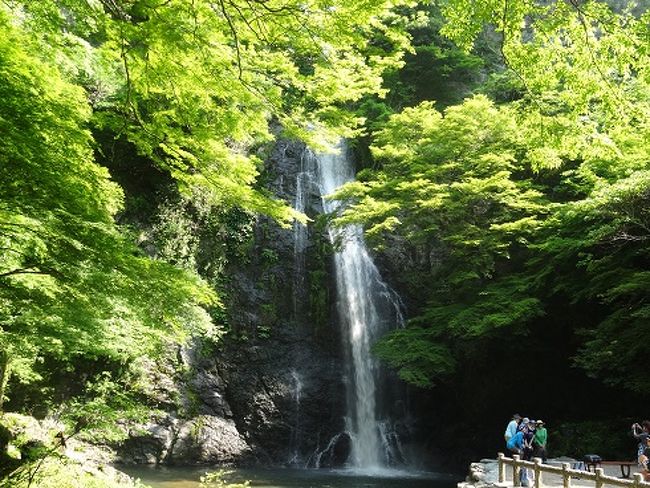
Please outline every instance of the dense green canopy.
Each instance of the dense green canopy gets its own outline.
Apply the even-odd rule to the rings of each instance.
[[[78,360],[112,361],[122,365],[143,354],[153,354],[162,343],[194,333],[209,336],[215,333],[206,309],[218,304],[215,292],[191,270],[180,269],[144,255],[135,245],[136,236],[115,221],[123,207],[124,193],[98,162],[113,160],[114,141],[126,144],[142,159],[130,158],[133,166],[147,160],[174,181],[187,200],[199,195],[202,205],[217,212],[230,207],[267,214],[283,225],[304,217],[256,186],[262,145],[271,140],[275,126],[316,143],[337,134],[353,134],[361,120],[343,106],[369,92],[379,93],[384,68],[397,65],[406,39],[400,31],[400,19],[391,13],[392,1],[345,2],[245,1],[134,0],[126,2],[49,0],[35,2],[9,1],[0,5],[0,248],[0,399],[9,380],[25,382],[37,380],[45,369],[37,365],[53,361],[73,371]],[[370,40],[382,39],[381,47]]]
[[[88,127],[90,112],[83,90],[62,78],[56,68],[28,54],[32,42],[11,24],[3,12],[0,19],[3,35],[0,41],[0,122],[2,137],[0,152],[0,240],[3,252],[0,267],[0,344],[2,348],[2,387],[11,373],[21,382],[37,378],[35,364],[47,358],[68,361],[81,357],[96,359],[102,357],[120,361],[150,352],[162,338],[181,337],[191,323],[199,331],[207,332],[210,322],[201,306],[215,302],[214,292],[195,276],[144,256],[134,247],[129,234],[115,225],[113,216],[121,208],[123,193],[110,179],[107,170],[93,162],[92,140]]]
[[[468,50],[487,24],[497,31],[507,70],[495,74],[487,85],[507,81],[519,94],[514,101],[497,105],[484,96],[475,96],[440,113],[429,101],[395,114],[375,136],[372,152],[381,169],[362,173],[362,179],[337,193],[352,204],[337,220],[339,224],[362,222],[377,247],[398,237],[430,254],[429,265],[411,273],[413,285],[421,295],[423,279],[426,283],[423,308],[408,328],[394,333],[377,346],[377,353],[397,367],[404,378],[421,386],[452,373],[463,354],[463,339],[474,341],[527,333],[529,324],[543,315],[547,321],[591,307],[594,314],[575,317],[574,331],[582,336],[582,347],[574,360],[592,375],[642,392],[644,371],[636,366],[642,361],[643,339],[648,333],[649,200],[650,196],[650,83],[648,47],[648,11],[613,13],[605,3],[542,2],[444,2],[441,7],[447,21],[442,31]],[[560,311],[554,308],[557,301],[569,303],[572,309]]]
[[[446,0],[419,3],[402,0],[7,0],[0,2],[0,406],[26,383],[38,384],[43,406],[52,394],[47,375],[78,374],[86,382],[70,394],[87,393],[87,398],[69,402],[78,409],[107,406],[87,400],[116,393],[114,381],[137,388],[133,363],[138,356],[157,357],[164,346],[194,335],[216,339],[221,317],[219,287],[225,259],[207,266],[212,274],[199,277],[192,219],[206,221],[219,239],[250,243],[253,216],[266,215],[284,227],[307,218],[270,194],[260,179],[271,142],[283,136],[301,139],[317,149],[340,137],[352,138],[366,168],[334,197],[348,202],[333,219],[338,224],[360,223],[379,254],[392,246],[410,256],[395,282],[412,308],[408,326],[385,337],[374,349],[409,382],[423,387],[458,379],[468,370],[491,366],[487,351],[504,350],[544,328],[567,333],[571,365],[604,382],[644,393],[644,340],[650,331],[650,20],[647,2],[594,1]],[[156,201],[158,215],[141,215],[125,203],[138,186],[127,188],[129,175],[149,172],[162,179],[182,205]],[[144,220],[159,248],[142,250]],[[311,283],[322,313],[329,307],[319,283]],[[326,276],[324,250],[314,275]],[[135,198],[155,200],[154,191]]]
[[[216,203],[232,204],[269,214],[285,222],[297,216],[290,208],[253,189],[260,160],[250,149],[272,138],[269,121],[275,118],[287,133],[307,138],[316,143],[329,133],[351,135],[360,121],[341,104],[359,99],[364,93],[380,91],[382,70],[397,63],[406,40],[399,31],[400,20],[389,13],[394,2],[383,0],[356,2],[240,1],[137,0],[128,2],[47,0],[40,2],[9,1],[11,15],[36,38],[44,55],[54,59],[67,76],[84,87],[94,110],[92,122],[130,140],[139,151],[167,170],[186,189],[198,186],[208,189]],[[384,38],[380,48],[370,43],[373,37]]]

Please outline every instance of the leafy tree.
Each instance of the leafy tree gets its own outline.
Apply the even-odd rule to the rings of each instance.
[[[431,377],[451,373],[455,362],[444,345],[446,338],[486,335],[494,329],[540,314],[539,302],[525,293],[516,293],[520,286],[515,279],[490,288],[502,262],[518,251],[510,243],[525,240],[539,227],[546,212],[546,201],[530,182],[515,175],[526,171],[526,164],[521,161],[522,143],[513,112],[505,108],[497,108],[485,97],[479,96],[446,110],[444,116],[427,103],[395,115],[377,135],[373,153],[382,164],[382,172],[373,175],[370,181],[346,185],[335,197],[356,201],[336,220],[339,225],[361,221],[367,226],[366,235],[375,242],[387,233],[397,232],[414,245],[435,248],[438,255],[436,266],[426,272],[427,304],[425,314],[413,322],[426,324],[426,331],[419,327],[397,332],[376,349],[381,355],[402,368],[400,372],[405,379],[417,379],[417,384],[427,384]],[[437,341],[437,347],[424,347],[423,341]],[[422,359],[427,366],[420,372],[416,366]],[[421,291],[423,275],[416,278]],[[504,295],[510,298],[510,302],[503,302]]]
[[[451,37],[467,46],[481,22],[491,22],[502,35],[502,50],[508,66],[518,79],[525,95],[515,103],[527,147],[527,158],[545,194],[558,205],[529,247],[530,256],[525,272],[536,294],[548,300],[563,294],[577,307],[591,307],[599,310],[594,322],[585,321],[575,327],[585,341],[575,361],[594,376],[637,391],[643,391],[638,372],[638,348],[633,340],[645,334],[646,304],[641,292],[648,263],[646,239],[647,204],[650,103],[648,35],[648,4],[642,1],[635,7],[613,11],[606,2],[497,2],[484,4],[485,9],[458,10],[454,2],[445,2],[449,22],[444,26]],[[466,29],[459,21],[463,20],[474,28]]]
[[[304,217],[255,186],[261,160],[254,150],[272,139],[270,122],[277,119],[288,134],[299,135],[317,144],[322,137],[352,133],[359,121],[345,106],[366,93],[380,91],[382,71],[398,64],[406,39],[391,8],[400,2],[377,0],[360,3],[341,1],[326,5],[317,2],[277,1],[135,0],[130,2],[57,0],[29,2],[9,0],[0,7],[3,34],[0,118],[3,130],[0,206],[2,248],[0,310],[1,335],[0,399],[10,376],[21,382],[39,379],[38,363],[48,358],[72,365],[79,357],[125,362],[139,354],[151,351],[164,339],[183,335],[191,323],[202,333],[211,334],[209,320],[202,306],[216,303],[215,294],[190,271],[178,269],[144,256],[132,246],[133,237],[113,222],[123,203],[123,192],[93,158],[105,159],[111,137],[129,142],[144,157],[172,176],[188,198],[201,194],[200,205],[216,208],[237,206],[249,211],[266,213],[284,224]],[[385,41],[381,47],[369,43],[370,33],[380,34]],[[101,145],[95,146],[90,130],[101,133]],[[189,256],[196,251],[196,242],[187,242]],[[187,222],[183,217],[169,217],[168,222]]]
[[[646,298],[649,282],[650,249],[648,245],[650,216],[650,170],[635,171],[611,184],[600,185],[589,197],[563,206],[548,224],[547,233],[535,248],[536,252],[532,263],[537,274],[535,278],[558,294],[567,294],[575,304],[586,304],[603,309],[596,327],[587,322],[576,325],[583,340],[576,362],[593,376],[605,380],[608,384],[619,385],[640,392],[645,392],[645,374],[638,364],[645,358],[642,338],[648,331],[648,315],[650,308]],[[561,274],[558,280],[557,270],[570,270]]]
[[[272,139],[268,121],[278,119],[287,134],[302,137],[317,145],[323,136],[352,134],[360,120],[344,106],[365,94],[381,91],[381,72],[398,63],[406,39],[400,32],[399,19],[389,12],[397,2],[378,0],[363,2],[338,1],[327,4],[293,0],[251,1],[229,0],[206,1],[175,0],[164,2],[141,0],[131,2],[46,0],[42,2],[14,2],[13,16],[21,16],[33,33],[53,47],[45,48],[88,90],[94,109],[93,122],[119,136],[126,136],[141,152],[171,174],[189,195],[193,187],[203,187],[217,205],[234,205],[271,215],[285,224],[295,218],[303,218],[286,205],[253,188],[261,160],[249,150]],[[369,45],[369,37],[373,32],[380,32],[387,42],[381,47]]]
[[[595,137],[612,136],[608,130],[619,131],[627,125],[642,126],[648,110],[647,82],[648,56],[647,40],[648,30],[647,4],[642,14],[625,11],[619,14],[614,13],[605,2],[535,2],[494,0],[464,10],[465,2],[444,1],[441,8],[447,19],[442,31],[462,47],[469,50],[481,30],[489,26],[501,35],[500,49],[510,74],[518,79],[523,98],[517,104],[526,115],[529,133],[540,147],[537,154],[530,153],[534,167],[552,167],[568,159],[576,159],[577,151],[595,138],[599,146],[604,142]]]
[[[486,38],[478,39],[476,52],[465,52],[440,33],[445,24],[439,8],[433,3],[421,3],[407,11],[411,21],[408,25],[408,31],[411,36],[412,50],[404,55],[404,66],[386,75],[386,86],[390,90],[386,98],[391,107],[399,109],[425,101],[433,101],[439,109],[460,102],[478,85],[485,72],[493,69],[491,60],[484,48],[490,41]]]
[[[487,2],[441,1],[447,22],[441,30],[467,50],[488,22],[501,36],[501,50],[509,72],[497,75],[519,94],[499,108],[480,95],[439,114],[429,102],[394,115],[377,134],[373,153],[381,169],[360,174],[360,182],[350,184],[336,195],[351,204],[336,220],[340,224],[363,222],[368,236],[378,248],[398,237],[431,258],[406,281],[422,306],[408,329],[394,333],[377,346],[377,352],[398,368],[405,379],[423,385],[454,373],[467,351],[507,334],[527,334],[532,324],[554,320],[554,304],[567,301],[581,320],[573,330],[582,344],[574,360],[598,378],[642,392],[641,377],[636,374],[640,351],[638,338],[646,333],[647,303],[641,290],[646,289],[647,250],[648,130],[650,118],[646,13],[615,13],[599,2]],[[591,308],[596,312],[588,319],[577,311]]]
[[[48,357],[72,366],[77,359],[94,360],[102,358],[124,364],[138,355],[154,352],[163,339],[181,339],[191,327],[208,334],[212,327],[203,306],[216,303],[215,294],[194,275],[143,255],[135,248],[129,235],[115,225],[114,216],[121,206],[123,192],[109,179],[108,172],[93,162],[92,141],[87,126],[90,113],[83,90],[64,80],[56,66],[37,59],[29,53],[39,46],[14,25],[5,12],[0,12],[0,69],[0,120],[2,139],[0,151],[0,246],[3,250],[0,262],[0,308],[1,392],[3,397],[10,376],[17,382],[37,381],[39,374],[38,364]]]

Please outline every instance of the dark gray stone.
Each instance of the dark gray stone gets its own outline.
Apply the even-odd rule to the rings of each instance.
[[[157,423],[145,425],[141,432],[133,436],[121,447],[117,461],[128,464],[174,464],[178,465],[227,464],[243,463],[250,455],[250,449],[235,427],[234,422],[217,416],[200,415],[187,421],[169,417]]]
[[[317,255],[327,244],[327,235],[310,225],[304,264],[304,276],[297,281],[293,232],[264,217],[258,217],[254,233],[254,242],[249,256],[242,260],[231,259],[225,274],[228,278],[225,293],[229,333],[217,351],[206,354],[204,344],[197,339],[188,347],[169,351],[164,362],[148,365],[152,378],[148,393],[152,404],[168,412],[168,417],[154,421],[141,433],[135,432],[118,452],[123,462],[188,464],[203,463],[223,463],[302,464],[315,452],[324,448],[335,434],[343,430],[345,391],[340,369],[339,334],[335,316],[329,256]],[[279,140],[268,154],[263,177],[267,189],[291,203],[295,197],[296,181],[305,144]],[[305,211],[314,219],[322,210],[318,188],[311,186]],[[317,288],[321,290],[320,310],[312,301],[312,291]],[[203,250],[220,242],[201,242]]]
[[[250,448],[238,432],[233,422],[219,417],[202,415],[180,425],[166,461],[171,464],[231,464],[244,462],[250,454]]]

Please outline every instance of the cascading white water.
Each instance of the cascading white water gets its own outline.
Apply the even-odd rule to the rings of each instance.
[[[306,299],[306,254],[309,237],[307,225],[296,221],[293,225],[294,247],[294,264],[292,297],[294,320],[300,322],[305,319],[304,314],[304,306]],[[300,168],[296,175],[295,188],[294,209],[304,213],[314,184],[315,162],[307,152],[303,152],[300,161]],[[297,370],[293,369],[290,373],[293,385],[292,395],[295,409],[294,422],[292,428],[289,448],[290,452],[288,461],[288,465],[298,465],[300,461],[300,450],[301,416],[300,407],[302,391],[302,382],[301,377]]]
[[[293,301],[294,317],[298,318],[300,314],[300,304],[304,287],[305,275],[305,252],[308,236],[308,231],[307,226],[296,220],[293,225],[294,243],[294,266]],[[303,169],[304,163],[302,157],[301,162],[301,169],[296,178],[296,190],[294,204],[294,209],[301,212],[305,212],[305,203],[306,199],[305,190],[310,177]]]
[[[291,371],[291,376],[293,384],[292,395],[294,403],[294,425],[293,423],[290,444],[290,458],[288,462],[289,465],[298,465],[300,460],[300,454],[301,414],[301,400],[303,384],[300,375],[295,369]]]
[[[364,244],[362,227],[353,225],[342,228],[329,228],[330,240],[338,247],[335,257],[336,279],[339,315],[343,328],[346,345],[348,383],[346,428],[351,438],[351,466],[366,470],[382,469],[392,462],[386,446],[392,445],[385,435],[386,429],[379,427],[386,424],[380,416],[378,397],[379,367],[371,352],[371,347],[381,335],[391,328],[401,325],[402,319],[394,294],[383,281]],[[325,198],[341,186],[354,179],[354,167],[342,142],[333,153],[316,155],[318,181],[325,211],[330,214],[339,208],[340,203]]]
[[[293,223],[294,246],[293,309],[295,319],[298,320],[301,316],[302,306],[305,299],[306,287],[306,274],[305,270],[306,254],[306,250],[308,242],[308,226],[297,221]],[[300,166],[300,170],[296,176],[296,186],[294,204],[294,209],[304,213],[312,188],[315,171],[315,162],[311,154],[306,151],[301,155]]]

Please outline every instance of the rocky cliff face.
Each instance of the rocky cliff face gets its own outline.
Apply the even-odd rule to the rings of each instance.
[[[322,450],[343,427],[344,388],[340,371],[339,334],[335,320],[329,243],[317,219],[322,207],[318,190],[308,183],[303,188],[303,209],[314,220],[307,229],[283,229],[270,220],[260,217],[255,222],[248,252],[229,259],[226,269],[225,294],[228,332],[222,342],[216,346],[197,341],[181,350],[170,351],[164,364],[150,365],[152,383],[150,395],[153,402],[167,413],[133,433],[130,438],[118,451],[122,462],[184,464],[218,463],[239,464],[306,465],[315,452]],[[265,173],[265,186],[279,197],[293,204],[296,194],[299,176],[304,145],[280,140],[268,155]],[[202,242],[196,248],[203,251],[219,244],[214,237],[200,233]],[[296,232],[302,232],[303,239],[296,245]]]
[[[304,465],[312,453],[327,444],[333,435],[342,429],[344,390],[340,373],[339,341],[334,309],[330,260],[326,236],[312,224],[307,228],[284,229],[262,217],[256,225],[255,244],[250,253],[250,263],[243,266],[239,263],[233,266],[233,273],[229,323],[234,332],[226,342],[220,367],[226,383],[226,397],[239,430],[247,441],[258,460],[263,463]],[[268,158],[265,172],[267,189],[293,205],[302,185],[304,211],[314,220],[321,211],[318,189],[299,180],[303,159],[304,145],[287,141],[279,141]],[[243,335],[247,340],[236,341]]]

